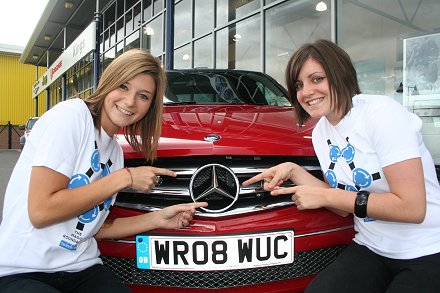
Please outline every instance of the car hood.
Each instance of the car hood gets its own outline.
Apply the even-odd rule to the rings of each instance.
[[[288,107],[241,105],[191,105],[187,106],[164,106],[162,133],[159,143],[158,157],[221,155],[296,156],[315,156],[311,141],[311,131],[315,123],[309,123],[300,130],[298,130],[293,109]],[[142,157],[141,155],[133,151],[121,134],[119,140],[126,159]],[[216,141],[209,141],[208,137],[220,139]]]

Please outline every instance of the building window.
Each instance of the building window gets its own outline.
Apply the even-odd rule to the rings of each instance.
[[[164,50],[163,39],[163,32],[164,34],[163,25],[163,15],[159,15],[158,17],[143,26],[139,33],[142,35],[142,43],[141,48],[146,49],[150,51],[152,55],[157,56],[162,55]]]
[[[74,97],[85,97],[85,93],[91,91],[93,87],[93,54],[90,54],[78,62],[70,69],[66,73],[66,100]]]
[[[153,6],[154,4],[154,8],[153,12],[155,16],[156,15],[162,12],[164,8],[164,0],[154,0]]]
[[[185,46],[180,48],[174,51],[174,67],[177,69],[185,69],[192,68],[192,62],[191,47],[188,45]]]
[[[183,0],[175,4],[174,41],[175,46],[180,46],[190,41],[192,37],[191,28],[192,20],[191,22],[192,17],[191,2],[190,0]]]
[[[284,85],[284,71],[291,54],[303,44],[309,42],[322,38],[327,39],[331,38],[330,6],[327,11],[319,12],[315,10],[315,3],[312,1],[289,1],[271,8],[265,11],[266,20],[265,35],[265,71]]]
[[[256,12],[260,7],[260,0],[217,0],[217,27],[222,26],[230,22],[248,15],[253,12]]]
[[[224,29],[218,31],[217,36],[216,53],[217,51],[216,62],[216,67],[220,68],[237,69],[245,69],[261,71],[261,51],[260,47],[261,41],[260,24],[261,20],[258,14],[254,16],[233,24]]]
[[[144,8],[143,15],[143,19],[144,21],[149,20],[152,16],[152,0],[143,0],[143,10]]]
[[[438,145],[440,133],[440,38],[432,37],[440,32],[440,19],[437,14],[440,9],[440,1],[431,0],[425,1],[406,1],[403,6],[399,1],[379,1],[367,0],[360,3],[356,1],[342,2],[337,13],[338,33],[339,44],[349,53],[355,65],[362,93],[384,94],[394,98],[420,117],[423,122],[422,132],[425,143],[431,153],[436,164],[440,164],[440,149]],[[424,70],[429,70],[429,82],[422,82],[424,74],[419,71],[416,75],[416,79],[405,78],[411,69],[410,58],[412,44],[417,47],[413,52],[432,60],[427,63],[419,62]],[[431,44],[424,48],[425,40],[432,40]]]
[[[198,40],[194,43],[194,66],[195,68],[200,67],[198,68],[203,67],[212,68],[213,66],[212,45],[213,41],[212,39],[212,35],[208,35],[208,36]]]
[[[139,34],[136,30],[136,32],[127,37],[125,40],[126,46],[125,44],[124,51],[126,51],[135,48],[140,48],[140,45]]]
[[[195,10],[194,23],[194,37],[198,37],[207,33],[212,32],[214,25],[214,17],[212,17],[214,14],[214,0],[194,0],[195,5],[194,10]]]

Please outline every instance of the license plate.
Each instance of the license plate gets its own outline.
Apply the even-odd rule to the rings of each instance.
[[[292,263],[294,258],[294,233],[291,229],[284,231],[280,231],[264,232],[256,234],[227,235],[207,236],[192,235],[188,236],[164,235],[138,235],[136,238],[136,247],[137,267],[140,269],[163,270],[196,271],[219,270],[228,270],[252,268],[287,264]]]

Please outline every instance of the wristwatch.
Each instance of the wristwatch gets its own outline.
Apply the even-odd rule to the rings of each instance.
[[[355,200],[354,213],[358,218],[363,218],[367,217],[367,208],[368,200],[370,193],[370,192],[363,190],[362,190],[358,192]]]

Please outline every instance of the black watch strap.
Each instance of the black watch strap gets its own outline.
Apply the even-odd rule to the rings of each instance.
[[[368,200],[370,193],[370,192],[363,190],[358,192],[355,200],[354,213],[358,218],[363,218],[367,217],[367,208]]]

